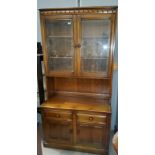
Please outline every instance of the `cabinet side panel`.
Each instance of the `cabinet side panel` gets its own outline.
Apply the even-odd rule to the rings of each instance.
[[[46,89],[47,99],[48,99],[53,96],[55,89],[54,82],[54,78],[52,77],[46,77]]]

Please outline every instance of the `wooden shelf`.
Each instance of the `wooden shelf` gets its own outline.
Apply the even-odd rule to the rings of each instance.
[[[90,58],[80,57],[83,59],[108,59],[108,57],[99,58],[95,57],[97,58]]]
[[[60,58],[65,59],[72,59],[74,57],[48,57],[52,59],[55,58],[53,59],[57,58],[60,59],[58,58],[62,59]]]
[[[47,37],[54,38],[72,38],[72,36],[49,36]]]
[[[81,57],[81,59],[109,59],[109,57]],[[54,57],[50,56],[52,57],[48,57],[52,59],[55,58],[60,59],[58,58],[62,59],[60,58],[65,59],[72,59],[74,57],[64,57],[66,56],[62,57],[64,56],[60,57],[61,56]]]
[[[49,99],[41,105],[41,108],[59,109],[68,110],[87,110],[94,112],[102,112],[111,113],[111,108],[110,104],[109,104],[102,99],[95,98],[91,97],[82,97],[70,96],[56,95]]]
[[[107,40],[111,38],[106,38],[102,36],[82,36],[82,38],[86,39],[84,38],[93,39],[99,38],[102,39],[106,39]]]

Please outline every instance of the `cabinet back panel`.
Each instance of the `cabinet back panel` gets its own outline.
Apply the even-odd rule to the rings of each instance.
[[[109,79],[87,79],[71,78],[61,78],[58,77],[54,78],[54,91],[58,91],[75,92],[88,93],[105,94],[110,94],[111,92],[111,86],[110,88],[111,83]],[[48,83],[48,85],[53,85],[51,80],[51,83]],[[51,86],[50,88],[52,88]]]

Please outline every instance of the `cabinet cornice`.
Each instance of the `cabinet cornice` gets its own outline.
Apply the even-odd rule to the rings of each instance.
[[[72,15],[77,14],[101,14],[116,13],[117,11],[117,7],[92,7],[94,8],[90,7],[92,8],[86,7],[88,8],[81,7],[79,8],[61,8],[55,9],[55,8],[39,9],[41,15],[45,15],[60,14],[74,14]]]

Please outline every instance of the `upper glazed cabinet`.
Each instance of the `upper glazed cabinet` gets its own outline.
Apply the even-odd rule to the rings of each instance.
[[[41,12],[41,17],[42,39],[44,52],[45,70],[47,76],[65,76],[102,78],[110,77],[112,73],[112,62],[114,47],[114,31],[115,23],[114,19],[116,14],[112,12],[108,13],[98,13],[94,14],[88,13],[80,13],[81,10],[77,10],[77,12],[71,13],[67,13],[65,14],[60,12],[59,14]]]

